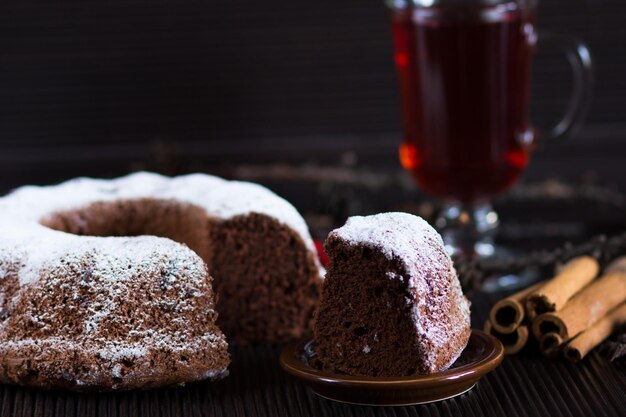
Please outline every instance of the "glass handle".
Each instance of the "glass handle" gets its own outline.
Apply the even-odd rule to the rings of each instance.
[[[563,49],[573,72],[573,89],[564,114],[560,120],[550,128],[546,130],[539,130],[540,138],[550,140],[566,136],[571,132],[577,129],[586,115],[590,105],[593,83],[593,66],[590,52],[587,46],[581,41],[573,37],[548,33],[539,33],[539,42],[542,44],[553,44]]]

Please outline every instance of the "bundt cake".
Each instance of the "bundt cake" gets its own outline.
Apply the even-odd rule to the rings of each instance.
[[[315,250],[304,220],[289,203],[257,184],[221,180],[203,173],[171,178],[145,172],[113,180],[77,179],[51,187],[25,186],[0,199],[0,381],[34,386],[79,389],[118,389],[147,388],[225,376],[229,359],[226,343],[277,342],[300,336],[307,329],[322,281]]]
[[[385,213],[366,217],[351,217],[344,226],[331,232],[325,243],[325,249],[330,259],[314,327],[315,347],[320,361],[326,370],[361,376],[403,376],[438,372],[450,368],[467,344],[470,334],[469,303],[463,294],[455,270],[438,233],[421,218],[405,213]]]

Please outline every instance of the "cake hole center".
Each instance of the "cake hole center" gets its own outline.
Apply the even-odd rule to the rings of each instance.
[[[70,210],[54,212],[40,220],[40,224],[55,230],[82,236],[113,237],[128,237],[149,235],[168,238],[187,245],[205,260],[210,259],[207,228],[207,215],[203,208],[191,204],[170,200],[142,198],[92,203],[86,206]]]

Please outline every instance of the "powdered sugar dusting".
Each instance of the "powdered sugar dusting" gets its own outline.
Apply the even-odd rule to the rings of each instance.
[[[168,351],[177,352],[191,356],[207,349],[207,338],[196,338],[188,340],[185,344],[176,344],[173,338],[161,335],[156,339],[152,336],[138,342],[118,341],[103,341],[101,345],[70,340],[62,337],[52,337],[41,340],[32,339],[12,340],[5,341],[0,347],[0,353],[25,351],[30,352],[35,356],[53,354],[66,351],[69,355],[76,354],[86,358],[98,358],[102,360],[91,364],[83,363],[84,372],[80,377],[75,379],[76,385],[86,387],[94,385],[100,385],[102,380],[114,378],[127,385],[129,380],[137,379],[141,382],[145,382],[152,378],[160,378],[163,371],[150,366],[150,361],[162,355]],[[194,375],[190,376],[189,380],[220,379],[228,375],[228,367],[218,367],[208,368],[199,367],[187,370]],[[215,337],[209,341],[222,349],[227,349],[226,342]],[[135,363],[140,366],[129,368],[128,363]],[[70,374],[64,374],[63,378],[69,378]],[[115,382],[111,388],[117,389]]]
[[[403,279],[406,283],[409,291],[408,304],[413,304],[412,315],[421,344],[432,347],[421,352],[427,357],[426,362],[432,366],[431,372],[447,369],[458,356],[465,346],[466,340],[447,362],[442,368],[437,367],[437,357],[442,351],[449,350],[453,341],[457,341],[460,335],[469,334],[469,303],[463,295],[459,281],[451,260],[445,249],[440,235],[422,218],[405,213],[393,212],[364,217],[351,217],[344,226],[330,233],[351,245],[360,245],[373,248],[381,252],[387,259],[400,261],[406,274],[404,278],[395,273],[386,273],[389,279]],[[451,314],[451,308],[458,309],[459,314]]]
[[[109,361],[118,362],[125,359],[127,360],[131,360],[143,357],[146,353],[146,347],[142,345],[130,346],[119,347],[112,344],[108,346],[99,350],[98,351],[98,356],[104,359]]]
[[[332,232],[347,242],[354,244],[362,244],[378,248],[390,260],[396,258],[402,259],[407,267],[414,268],[414,260],[417,252],[427,257],[439,246],[443,246],[443,242],[439,234],[422,218],[405,213],[393,212],[391,213],[383,213],[370,216],[358,216],[350,217],[344,226]]]
[[[145,198],[174,200],[204,208],[212,216],[225,219],[253,212],[268,215],[297,232],[310,251],[315,251],[306,223],[293,206],[264,187],[251,183],[230,181],[204,174],[194,174],[172,178],[150,173],[141,172],[113,180],[79,178],[54,186],[47,187],[25,186],[0,199],[0,275],[4,264],[2,260],[13,261],[18,253],[22,263],[19,275],[21,284],[36,281],[44,266],[62,257],[77,253],[82,254],[87,250],[96,251],[100,248],[104,251],[115,254],[133,249],[133,261],[140,261],[153,249],[154,245],[168,246],[168,250],[189,252],[183,246],[163,238],[143,242],[137,238],[109,238],[76,236],[44,227],[39,222],[54,213],[84,207],[92,203]],[[114,256],[102,256],[102,269],[116,269]]]
[[[215,314],[210,282],[205,265],[199,256],[189,249],[171,240],[149,236],[130,238],[84,238],[85,245],[62,244],[58,247],[46,246],[33,259],[25,246],[17,253],[21,258],[12,262],[22,266],[36,259],[40,264],[36,288],[31,281],[22,284],[13,297],[9,318],[0,324],[0,358],[15,356],[33,358],[32,366],[51,366],[45,372],[60,372],[65,380],[75,378],[80,386],[97,386],[105,381],[114,381],[112,388],[148,383],[155,384],[167,376],[167,372],[190,372],[174,378],[202,379],[204,374],[218,376],[226,373],[224,361],[218,367],[210,362],[188,365],[176,358],[194,358],[212,354],[225,355],[227,344],[222,333],[212,325]],[[15,276],[15,268],[8,266],[9,254],[3,251],[0,265]],[[169,357],[170,362],[156,366],[150,365]],[[0,281],[8,276],[0,274]]]

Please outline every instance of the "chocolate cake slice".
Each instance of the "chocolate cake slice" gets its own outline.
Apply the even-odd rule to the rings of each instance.
[[[449,368],[460,355],[467,343],[470,335],[469,301],[463,295],[455,269],[438,233],[421,218],[405,213],[386,213],[365,217],[353,217],[342,227],[331,232],[324,246],[330,258],[314,329],[317,354],[326,370],[361,376],[403,376],[438,372]]]

